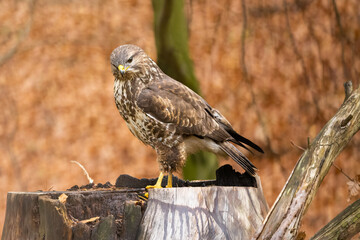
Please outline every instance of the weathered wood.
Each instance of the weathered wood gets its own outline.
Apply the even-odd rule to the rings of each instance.
[[[333,118],[328,122],[300,158],[287,182],[270,211],[256,239],[293,239],[296,237],[302,218],[315,195],[323,179],[328,172],[334,160],[360,128],[360,87],[347,98]]]
[[[138,239],[244,239],[250,239],[261,225],[268,211],[268,206],[264,198],[260,183],[258,180],[258,188],[250,187],[224,187],[214,186],[197,188],[191,187],[160,189],[151,189],[149,192],[149,198],[146,210],[141,225]]]
[[[309,240],[335,239],[342,239],[340,240],[350,239],[356,234],[360,232],[360,199],[349,206],[326,225],[317,233]]]
[[[127,189],[123,190],[74,191],[58,192],[35,192],[31,193],[13,192],[8,192],[6,213],[2,239],[4,240],[19,239],[31,239],[54,240],[60,239],[83,240],[110,239],[108,240],[121,239],[135,239],[137,228],[140,222],[142,211],[140,206],[135,206],[138,197],[138,193],[142,193],[143,189]],[[124,228],[123,225],[124,216],[131,215],[136,217],[125,221],[127,225],[131,224],[135,226]],[[64,192],[68,197],[65,202],[60,202],[58,198]]]
[[[89,184],[80,188],[76,186],[72,187],[70,191],[58,192],[8,193],[7,207],[2,239],[49,239],[53,240],[62,239],[81,240],[112,239],[136,239],[139,231],[139,227],[146,205],[144,201],[139,201],[138,194],[142,194],[146,185],[155,183],[156,179],[137,179],[127,175],[122,175],[116,180],[116,185],[132,187],[119,189],[109,183],[105,184]],[[239,231],[239,226],[244,225],[244,229],[248,229],[250,223],[252,232],[262,220],[267,211],[268,207],[262,193],[261,185],[257,184],[257,179],[245,173],[241,174],[237,172],[229,165],[224,165],[216,171],[216,180],[204,181],[184,181],[174,177],[174,185],[179,186],[193,186],[168,189],[158,189],[154,191],[160,193],[159,198],[165,202],[175,202],[183,197],[185,202],[193,194],[197,193],[199,201],[202,205],[192,211],[185,211],[191,209],[193,205],[181,206],[182,214],[201,221],[208,217],[206,224],[216,224],[223,227],[225,235],[235,231]],[[170,234],[167,239],[175,239]],[[176,229],[184,228],[180,224]],[[237,220],[241,216],[246,219]],[[243,187],[229,187],[234,185]],[[192,216],[195,212],[199,216]],[[150,203],[154,198],[150,197]],[[185,224],[191,224],[187,220]],[[226,224],[231,221],[232,225]],[[204,234],[207,229],[203,229]]]
[[[39,215],[40,223],[38,232],[41,239],[47,240],[56,239],[71,239],[72,233],[72,221],[70,220],[66,210],[65,204],[61,203],[58,199],[51,199],[51,196],[47,195],[43,195],[38,198]]]

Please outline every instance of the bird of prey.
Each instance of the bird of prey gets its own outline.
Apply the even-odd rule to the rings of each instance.
[[[113,50],[110,57],[112,72],[115,78],[114,83],[114,95],[117,108],[132,133],[144,143],[155,149],[160,167],[160,175],[155,185],[147,188],[160,188],[164,174],[168,174],[168,182],[166,187],[172,187],[172,173],[177,171],[184,165],[187,155],[202,150],[208,151],[221,156],[229,156],[251,175],[256,175],[256,168],[241,151],[232,144],[238,145],[248,150],[248,146],[262,153],[262,149],[251,141],[238,134],[224,116],[217,110],[211,107],[203,98],[181,83],[166,75],[157,65],[140,47],[133,45],[122,45]]]

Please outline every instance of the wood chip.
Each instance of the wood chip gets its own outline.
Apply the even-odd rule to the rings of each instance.
[[[65,204],[66,201],[68,197],[66,194],[62,193],[58,198],[58,199],[61,203]]]
[[[94,217],[92,218],[79,221],[82,223],[86,223],[85,224],[87,223],[96,221],[100,219],[100,217]]]

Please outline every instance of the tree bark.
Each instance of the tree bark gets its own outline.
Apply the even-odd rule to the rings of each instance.
[[[197,188],[181,188],[159,189],[153,189],[149,191],[150,197],[147,206],[140,228],[138,239],[226,239],[250,239],[261,225],[268,211],[268,206],[264,198],[259,179],[257,178],[258,188],[250,187],[222,187],[216,186]]]
[[[2,237],[3,240],[16,239],[25,239],[60,240],[67,239],[71,240],[124,239],[135,239],[142,215],[140,206],[135,204],[138,199],[138,193],[143,192],[143,189],[128,190],[102,191],[78,191],[56,192],[8,192],[7,205],[5,220]],[[61,194],[66,194],[67,198],[64,202],[58,199]]]
[[[328,172],[334,160],[352,138],[354,134],[358,132],[360,128],[360,87],[347,98],[333,118],[327,123],[308,148],[301,156],[287,182],[275,203],[271,209],[256,239],[294,239],[297,235],[301,220],[307,209],[314,197],[323,179]]]

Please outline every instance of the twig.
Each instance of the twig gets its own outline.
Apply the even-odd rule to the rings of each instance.
[[[306,149],[298,145],[297,145],[292,141],[290,141],[291,144],[296,147],[304,151],[306,150]]]
[[[78,162],[76,161],[69,161],[76,164],[82,169],[88,180],[91,185],[94,181],[89,175],[84,166]]]
[[[343,168],[338,167],[335,163],[331,164],[338,170],[346,177],[351,181],[355,182],[355,180],[353,179],[345,173],[342,169]]]

